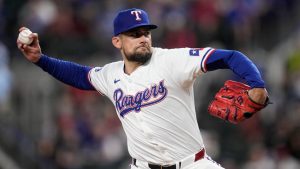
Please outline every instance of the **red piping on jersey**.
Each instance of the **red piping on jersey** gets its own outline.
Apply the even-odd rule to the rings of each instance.
[[[207,68],[206,63],[208,59],[215,50],[216,49],[212,49],[205,59],[204,62],[204,71],[207,72]]]

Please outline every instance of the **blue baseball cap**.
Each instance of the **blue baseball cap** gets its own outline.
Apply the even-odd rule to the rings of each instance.
[[[156,29],[157,27],[157,25],[151,24],[147,13],[143,10],[141,9],[133,8],[131,9],[123,10],[118,13],[114,20],[114,36],[118,35],[119,34],[130,30],[139,27],[147,27],[151,29]]]

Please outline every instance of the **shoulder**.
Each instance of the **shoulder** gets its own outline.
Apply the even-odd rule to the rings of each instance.
[[[114,62],[106,64],[103,66],[102,67],[100,66],[95,67],[91,69],[90,73],[95,74],[110,74],[108,73],[114,74],[119,71],[123,69],[122,68],[124,64],[124,62],[122,61],[116,61],[118,62]]]
[[[152,53],[159,53],[157,54],[165,53],[180,52],[189,51],[191,48],[186,47],[182,48],[165,48],[153,47],[153,51],[155,51]]]
[[[118,70],[123,68],[124,62],[125,61],[115,61],[117,62],[113,62],[105,65],[104,67],[107,69]]]
[[[191,48],[186,47],[184,48],[170,48],[172,49],[163,48],[153,47],[153,55],[154,57],[159,56],[160,58],[163,57],[177,56],[188,55]]]

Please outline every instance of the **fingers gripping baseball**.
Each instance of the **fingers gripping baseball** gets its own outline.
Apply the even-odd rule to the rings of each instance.
[[[24,27],[23,27],[19,29],[19,36],[16,43],[20,51],[22,52],[26,59],[34,63],[38,61],[41,56],[41,49],[39,43],[38,34],[36,33],[32,33],[28,28]]]

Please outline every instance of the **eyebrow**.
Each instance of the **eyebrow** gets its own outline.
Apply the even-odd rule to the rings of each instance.
[[[131,37],[133,37],[137,38],[143,35],[146,36],[152,35],[150,34],[152,33],[148,30],[135,30],[137,31],[132,31],[124,32],[123,35]]]

